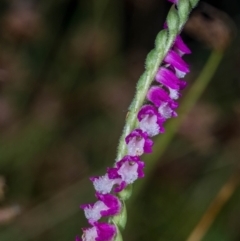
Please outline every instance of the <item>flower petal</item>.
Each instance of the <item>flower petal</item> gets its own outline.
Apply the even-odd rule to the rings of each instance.
[[[158,82],[169,88],[179,90],[180,88],[181,85],[182,87],[184,81],[179,80],[174,73],[170,70],[164,67],[161,67],[158,71],[155,78]]]
[[[134,129],[125,139],[127,144],[128,150],[128,155],[133,156],[139,156],[143,154],[144,153],[151,153],[152,151],[152,149],[153,141],[149,139],[148,134],[140,129]]]
[[[180,94],[178,90],[174,89],[168,88],[169,90],[169,94],[170,98],[175,100],[179,98]]]
[[[173,101],[170,97],[166,91],[161,88],[157,86],[154,86],[150,88],[147,94],[147,99],[152,102],[155,106],[159,108],[163,103],[168,103],[168,106],[173,109],[177,108],[178,106],[177,102]]]
[[[98,201],[94,204],[83,205],[79,206],[84,210],[85,215],[89,222],[90,223],[92,224],[100,219],[103,215],[101,213],[102,211],[107,210],[108,210],[108,207],[102,201]]]
[[[140,161],[139,157],[135,156],[136,157],[130,156],[125,156],[123,159],[116,163],[117,164],[118,172],[118,173],[124,181],[128,184],[129,184],[133,183],[136,179],[141,178],[144,176],[143,169],[145,165],[144,162]]]
[[[189,68],[186,62],[182,60],[182,59],[177,53],[172,50],[170,50],[166,56],[164,60],[167,63],[171,65],[175,68],[175,70],[185,73],[188,73],[189,72]]]
[[[101,177],[91,177],[90,179],[93,183],[94,187],[96,191],[103,194],[110,193],[112,189],[112,188],[115,184],[119,184],[121,181],[121,180],[116,178],[112,179],[109,178],[108,174],[105,175]]]
[[[127,155],[122,159],[120,161],[116,162],[116,167],[112,168],[108,168],[108,170],[109,178],[119,176],[121,180],[114,190],[115,192],[119,192],[123,190],[126,186],[132,183],[139,178],[145,177],[144,176],[144,174],[143,169],[145,165],[144,162],[141,161],[138,156],[131,156]]]
[[[171,108],[167,102],[163,102],[158,109],[158,110],[161,115],[162,116],[167,119],[172,117],[176,117],[177,115],[177,113]]]
[[[140,129],[147,133],[149,136],[153,136],[164,132],[163,124],[165,120],[166,119],[162,118],[158,112],[158,110],[152,105],[144,105],[140,110],[138,114],[139,125]]]
[[[98,199],[98,200],[96,203],[92,204],[81,205],[80,207],[84,210],[85,215],[88,220],[90,224],[94,224],[97,221],[102,217],[106,216],[110,216],[115,215],[119,213],[121,209],[121,203],[119,199],[115,196],[111,194],[102,194],[97,192],[96,195]]]
[[[111,194],[104,194],[96,193],[97,198],[103,202],[108,208],[109,209],[102,210],[101,213],[102,216],[109,216],[116,215],[120,212],[121,208],[121,202],[118,197],[115,196]]]
[[[180,54],[181,57],[184,54],[190,54],[191,52],[191,51],[188,47],[183,41],[183,40],[179,34],[176,38],[173,48]]]
[[[97,231],[98,237],[97,235],[96,241],[113,241],[115,236],[117,232],[117,230],[115,226],[115,225],[107,223],[96,223],[95,226]],[[86,241],[88,241],[87,239]]]
[[[151,105],[144,105],[140,110],[138,114],[139,125],[140,129],[147,133],[149,136],[153,136],[164,132],[163,123],[166,120],[162,118],[155,107]]]
[[[78,239],[76,240],[83,241],[113,241],[115,236],[117,232],[115,225],[107,223],[97,223],[97,222],[93,224],[93,227],[89,228],[83,229],[83,232],[82,239]]]
[[[95,226],[94,226],[90,228],[84,228],[83,231],[82,239],[79,240],[83,241],[91,241],[96,240],[96,239],[98,236],[97,230]]]

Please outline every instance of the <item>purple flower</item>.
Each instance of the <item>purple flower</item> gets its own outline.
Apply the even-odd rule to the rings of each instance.
[[[93,227],[83,229],[83,232],[82,239],[81,239],[77,237],[76,240],[77,241],[113,241],[115,236],[117,232],[115,225],[114,225],[107,223],[97,223],[97,222],[93,224]]]
[[[121,203],[119,199],[115,196],[110,194],[102,194],[97,192],[96,195],[99,201],[98,201],[94,204],[87,204],[79,206],[84,210],[85,215],[89,222],[90,223],[92,224],[99,220],[101,217],[106,216],[111,216],[115,215],[119,213],[121,209]]]
[[[167,64],[169,64],[175,69],[177,77],[179,78],[183,78],[185,75],[185,74],[189,72],[189,68],[185,61],[183,61],[181,57],[175,52],[172,50],[170,50],[166,56],[164,60]]]
[[[191,52],[191,51],[183,41],[180,35],[179,34],[176,38],[175,42],[173,46],[173,49],[181,56],[183,56],[185,54],[190,54]]]
[[[140,110],[138,114],[139,125],[140,129],[147,133],[149,136],[153,136],[164,132],[163,123],[165,120],[166,119],[162,118],[155,107],[151,105],[144,105]]]
[[[128,155],[133,156],[139,156],[143,154],[144,153],[151,153],[152,151],[153,140],[152,142],[151,138],[150,140],[147,133],[140,129],[135,129],[125,138],[126,144],[127,142],[128,151]]]
[[[108,174],[103,175],[105,176],[97,177],[91,177],[90,179],[93,183],[94,187],[96,191],[103,194],[110,193],[114,185],[120,185],[122,182],[121,178],[114,178],[110,179]]]
[[[178,107],[178,103],[171,99],[167,92],[163,89],[157,86],[152,86],[149,90],[147,94],[147,96],[148,100],[149,100],[155,104],[155,106],[159,107],[160,106],[162,102],[166,102],[174,109]]]
[[[153,103],[158,109],[158,111],[162,117],[166,119],[177,116],[176,112],[173,110],[176,109],[178,106],[178,104],[170,98],[166,91],[165,92],[162,88],[155,86],[154,86],[150,88],[147,94],[147,99]]]
[[[184,81],[179,80],[174,73],[170,70],[164,67],[161,67],[158,71],[155,78],[156,80],[157,81],[169,89],[169,95],[171,99],[178,99],[179,97],[179,89],[183,89],[186,85],[186,82]]]
[[[121,179],[121,183],[114,189],[115,192],[119,192],[123,190],[127,185],[133,183],[136,179],[144,177],[144,174],[143,169],[145,165],[144,162],[141,161],[138,156],[128,156],[128,155],[121,159],[120,161],[116,162],[116,166],[113,168],[108,168],[108,174],[109,178],[113,180],[117,179]]]

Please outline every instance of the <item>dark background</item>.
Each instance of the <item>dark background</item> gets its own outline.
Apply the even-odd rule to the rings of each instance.
[[[144,61],[147,54],[154,46],[155,37],[162,27],[171,4],[164,0],[81,0],[47,0],[43,1],[31,0],[1,0],[0,5],[0,241],[63,241],[74,240],[75,234],[81,234],[81,227],[88,226],[83,214],[79,207],[80,203],[95,202],[94,191],[88,177],[92,175],[103,175],[107,166],[113,165],[118,142],[130,102],[134,95],[136,82],[144,69]],[[127,203],[128,215],[128,223],[123,235],[125,240],[131,241],[140,240],[178,241],[186,240],[203,215],[207,215],[205,224],[212,219],[212,225],[207,229],[200,225],[205,234],[204,238],[190,240],[219,241],[240,241],[240,193],[238,184],[240,147],[240,51],[239,44],[240,12],[240,2],[236,0],[205,1],[216,9],[202,3],[195,12],[198,16],[198,27],[193,23],[185,29],[182,36],[192,51],[192,55],[185,58],[191,67],[191,73],[185,78],[189,83],[186,92],[191,90],[192,85],[202,69],[212,51],[222,52],[224,56],[219,68],[198,102],[187,116],[172,141],[158,161],[148,178],[140,180],[132,202]],[[213,205],[217,210],[208,208],[212,200],[218,200]],[[223,194],[218,197],[221,187],[225,187]],[[228,14],[229,18],[219,13],[220,10]],[[152,160],[150,155],[145,165]]]

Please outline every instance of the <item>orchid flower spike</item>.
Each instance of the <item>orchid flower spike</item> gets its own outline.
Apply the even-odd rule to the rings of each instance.
[[[90,226],[89,228],[84,228],[82,238],[76,237],[76,241],[122,241],[119,227],[124,228],[126,221],[126,213],[125,202],[131,195],[131,185],[138,179],[144,177],[144,171],[145,163],[139,158],[144,154],[148,154],[152,152],[153,142],[152,137],[164,133],[164,123],[170,118],[177,117],[178,100],[181,96],[181,92],[186,86],[186,82],[181,79],[190,71],[188,64],[183,60],[184,54],[191,54],[190,50],[184,42],[180,35],[182,28],[185,23],[192,8],[197,4],[198,0],[167,0],[173,4],[173,6],[168,14],[164,28],[157,36],[155,44],[157,46],[147,55],[145,72],[141,77],[137,85],[136,95],[130,107],[125,126],[119,144],[116,161],[112,167],[108,168],[103,176],[90,177],[95,189],[97,201],[91,204],[85,204],[80,206],[83,210]],[[105,222],[106,218],[108,218],[108,222]]]

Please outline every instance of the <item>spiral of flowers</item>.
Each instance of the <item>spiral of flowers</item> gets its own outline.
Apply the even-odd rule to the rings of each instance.
[[[185,88],[186,84],[182,79],[189,71],[189,67],[182,57],[186,54],[191,54],[190,50],[183,41],[179,34],[183,25],[186,21],[190,11],[196,4],[198,0],[168,0],[174,4],[168,15],[166,23],[164,25],[165,30],[160,32],[157,38],[155,52],[150,53],[146,63],[146,71],[151,70],[154,75],[153,81],[149,81],[147,86],[144,78],[140,79],[137,89],[143,99],[141,103],[136,93],[135,101],[130,107],[134,121],[129,124],[125,129],[123,133],[124,144],[122,150],[120,147],[118,158],[113,167],[107,169],[106,175],[90,178],[95,188],[97,201],[92,204],[86,204],[81,206],[91,227],[83,229],[83,233],[82,238],[77,237],[75,241],[114,241],[121,240],[121,236],[119,231],[119,227],[123,228],[125,225],[125,206],[124,202],[130,195],[127,188],[139,178],[144,178],[144,162],[139,158],[143,154],[152,152],[153,142],[151,138],[159,134],[164,133],[164,124],[167,119],[178,116],[176,110],[178,106],[177,101],[181,95],[181,90]],[[159,45],[165,48],[166,53],[162,53],[162,59],[158,57],[155,60],[156,52],[160,48]],[[107,223],[99,221],[105,217],[109,218]],[[130,131],[129,130],[130,126],[135,126]],[[148,72],[144,76],[149,76]],[[140,109],[135,107],[140,105]],[[123,152],[123,157],[119,158]],[[141,89],[145,89],[146,93]],[[144,105],[141,104],[145,101]]]

